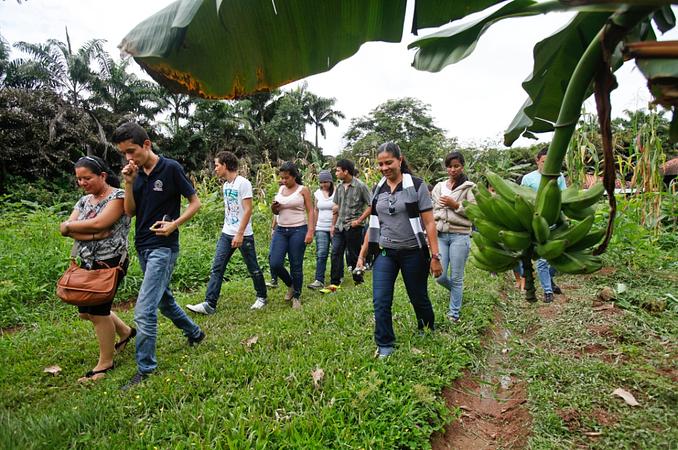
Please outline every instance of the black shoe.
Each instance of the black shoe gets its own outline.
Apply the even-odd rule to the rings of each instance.
[[[148,377],[148,374],[143,374],[139,372],[137,372],[130,380],[127,384],[123,385],[120,389],[123,391],[126,391],[141,383],[142,381]]]
[[[188,337],[188,344],[189,346],[193,346],[198,344],[202,342],[205,337],[205,333],[201,330],[199,335],[196,338]]]
[[[558,295],[562,294],[562,291],[560,287],[556,285],[552,282],[552,288],[553,294],[558,294]]]
[[[551,303],[553,300],[553,294],[551,293],[545,293],[544,296],[544,303]]]

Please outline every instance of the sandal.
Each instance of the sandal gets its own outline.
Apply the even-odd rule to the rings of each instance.
[[[114,345],[114,349],[116,354],[122,352],[125,348],[127,344],[130,340],[136,336],[137,332],[136,328],[131,327],[131,331],[129,335],[124,339],[123,339]]]
[[[109,367],[105,369],[97,370],[91,370],[86,373],[83,377],[78,380],[79,382],[92,381],[93,381],[95,376],[99,374],[104,374],[109,371],[115,368],[115,364],[114,364]],[[97,378],[98,379],[102,377]]]

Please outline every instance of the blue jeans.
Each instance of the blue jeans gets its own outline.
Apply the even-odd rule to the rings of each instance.
[[[428,295],[427,284],[430,261],[425,251],[417,248],[399,250],[383,249],[377,256],[373,265],[373,300],[375,320],[375,329],[374,336],[376,344],[381,347],[392,347],[395,342],[392,320],[392,307],[395,282],[399,271],[401,271],[406,290],[416,316],[418,329],[422,330],[425,326],[434,330],[434,312]]]
[[[172,321],[176,327],[182,330],[186,337],[197,338],[201,332],[200,328],[191,320],[176,302],[169,287],[172,274],[179,252],[166,247],[147,249],[138,252],[139,261],[144,276],[134,310],[134,319],[137,327],[136,348],[136,360],[139,373],[147,374],[155,370],[157,366],[156,355],[157,322],[157,310]]]
[[[329,253],[330,241],[330,231],[316,231],[315,235],[316,241],[316,267],[315,280],[325,283],[325,276],[327,261]]]
[[[209,280],[206,293],[205,300],[211,307],[216,308],[220,294],[224,273],[227,265],[231,257],[236,249],[230,246],[234,236],[222,233],[217,243]],[[267,295],[264,277],[257,261],[255,246],[254,235],[244,236],[242,244],[239,248],[240,251],[249,273],[252,278],[257,297],[266,299]]]
[[[306,225],[296,227],[285,227],[277,226],[270,245],[269,263],[271,268],[271,273],[279,278],[288,286],[292,286],[294,290],[294,298],[300,298],[303,281],[303,259],[306,247],[304,240],[308,229]],[[284,260],[287,253],[290,264],[290,273],[284,268]]]
[[[553,285],[552,279],[556,271],[548,263],[546,259],[541,258],[537,260],[536,267],[537,273],[540,283],[545,294],[549,293],[553,294],[552,283]]]
[[[438,234],[438,239],[441,256],[441,263],[443,270],[442,275],[436,279],[438,283],[450,291],[450,300],[449,304],[448,315],[455,318],[459,318],[460,310],[462,305],[463,289],[463,281],[465,264],[470,251],[471,242],[470,235],[466,234],[442,232]],[[448,274],[448,266],[449,268],[449,277]]]

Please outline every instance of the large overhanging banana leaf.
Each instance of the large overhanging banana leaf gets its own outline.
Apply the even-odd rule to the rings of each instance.
[[[207,98],[234,98],[254,92],[268,90],[315,73],[327,71],[340,61],[354,54],[364,42],[374,40],[397,42],[401,40],[406,4],[406,0],[297,0],[292,1],[260,0],[179,0],[140,23],[125,37],[120,45],[121,50],[129,54],[158,82],[175,91],[185,92]]]

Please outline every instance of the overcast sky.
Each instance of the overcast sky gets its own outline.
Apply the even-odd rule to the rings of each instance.
[[[338,127],[328,126],[328,137],[319,143],[326,154],[336,154],[343,146],[342,136],[347,129],[351,118],[366,115],[385,100],[408,96],[417,98],[431,106],[431,113],[437,125],[444,129],[449,137],[458,137],[463,144],[501,143],[502,133],[526,98],[520,83],[532,72],[532,49],[535,43],[562,27],[572,17],[567,14],[550,14],[546,16],[505,20],[491,27],[481,39],[474,53],[466,59],[435,74],[415,70],[411,66],[414,53],[405,48],[415,37],[406,33],[401,44],[367,43],[353,57],[341,62],[330,71],[307,78],[309,90],[321,96],[337,98],[337,108],[347,116]],[[20,5],[14,0],[1,0],[0,5],[0,34],[11,43],[22,41],[37,43],[53,38],[65,41],[65,27],[75,48],[93,37],[107,39],[107,50],[113,55],[119,55],[117,46],[126,33],[142,20],[169,4],[170,0],[119,0],[104,2],[93,0],[24,0]],[[612,93],[613,115],[620,115],[622,110],[646,107],[650,97],[645,86],[645,81],[631,61],[617,72],[621,87]],[[659,39],[678,39],[678,32],[673,30]],[[406,23],[410,24],[412,7],[410,3]],[[532,143],[526,139],[521,139],[515,145]],[[594,106],[590,100],[586,106],[593,112]],[[309,131],[308,139],[313,141],[313,134]]]

